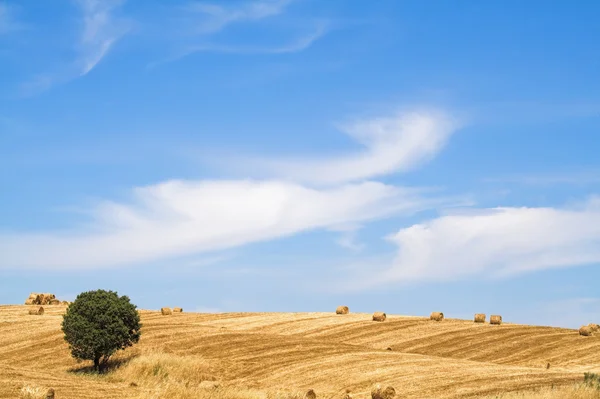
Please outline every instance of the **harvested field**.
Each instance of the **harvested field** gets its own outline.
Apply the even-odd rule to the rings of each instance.
[[[72,360],[60,330],[61,316],[67,306],[59,305],[47,308],[44,317],[28,316],[28,306],[0,306],[0,398],[18,398],[22,387],[54,388],[59,399],[122,398],[226,398],[265,399],[274,392],[297,392],[300,398],[310,389],[314,389],[318,398],[343,398],[348,388],[355,399],[367,398],[376,384],[394,387],[398,397],[413,398],[485,397],[517,390],[570,386],[581,381],[585,371],[600,372],[600,336],[581,337],[577,330],[519,325],[504,322],[501,327],[464,320],[444,319],[444,323],[431,323],[428,317],[387,316],[385,323],[373,323],[371,314],[352,313],[341,317],[333,313],[232,313],[214,314],[182,313],[175,317],[163,317],[160,311],[140,311],[144,327],[140,343],[117,358],[123,364],[115,372],[100,376],[77,373],[90,365]]]

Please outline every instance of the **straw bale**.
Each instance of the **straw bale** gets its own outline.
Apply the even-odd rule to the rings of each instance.
[[[477,323],[485,323],[486,319],[486,315],[484,314],[475,314],[474,318],[474,322]]]
[[[372,320],[375,321],[381,322],[385,321],[387,317],[385,312],[375,312],[373,315]]]
[[[442,321],[444,319],[444,315],[443,312],[432,312],[430,316],[430,320],[438,321]]]
[[[346,306],[338,306],[336,310],[336,314],[340,314],[344,315],[349,313],[349,308]]]

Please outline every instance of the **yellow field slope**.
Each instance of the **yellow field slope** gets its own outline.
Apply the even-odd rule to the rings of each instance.
[[[78,364],[70,356],[60,330],[64,306],[47,306],[44,316],[29,316],[27,306],[0,306],[0,398],[18,398],[23,387],[55,388],[58,399],[200,397],[200,394],[166,393],[170,390],[209,392],[206,397],[229,397],[224,392],[246,392],[247,397],[257,398],[278,391],[303,391],[312,387],[320,397],[342,398],[348,388],[355,398],[365,397],[374,384],[393,385],[401,398],[439,398],[483,396],[509,391],[574,384],[582,379],[584,371],[600,372],[600,335],[582,338],[575,330],[506,324],[499,326],[483,325],[461,320],[430,321],[424,318],[391,316],[383,323],[373,322],[368,314],[337,315],[333,313],[263,313],[205,314],[186,313],[163,316],[158,312],[142,311],[143,334],[140,344],[118,358],[132,360],[111,374],[99,377],[78,373],[87,363]],[[202,380],[216,380],[230,391],[206,391],[211,384]]]

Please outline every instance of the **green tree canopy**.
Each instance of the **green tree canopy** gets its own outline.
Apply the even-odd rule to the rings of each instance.
[[[140,318],[135,305],[131,303],[127,296],[118,296],[117,292],[101,290],[82,292],[69,307],[63,317],[62,328],[73,357],[83,360],[92,360],[96,370],[101,371],[114,353],[131,346],[139,341],[141,332]]]

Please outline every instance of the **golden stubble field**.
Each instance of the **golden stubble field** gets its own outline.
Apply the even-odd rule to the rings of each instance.
[[[376,384],[393,386],[398,394],[395,398],[446,398],[491,396],[507,392],[569,386],[581,381],[585,372],[600,372],[600,334],[582,338],[576,330],[509,324],[497,326],[450,319],[435,323],[427,318],[389,315],[385,322],[372,322],[370,314],[300,313],[239,313],[217,314],[183,313],[163,316],[157,311],[140,311],[143,325],[143,335],[139,344],[116,358],[122,364],[110,373],[100,376],[84,373],[87,363],[78,363],[71,358],[59,327],[66,306],[46,306],[44,316],[28,315],[29,306],[0,306],[0,398],[24,398],[23,388],[31,390],[30,398],[50,387],[56,389],[56,399],[119,398],[234,398],[247,399],[291,397],[310,388],[315,390],[318,398],[343,398],[348,389],[354,399],[370,397],[369,391]]]

